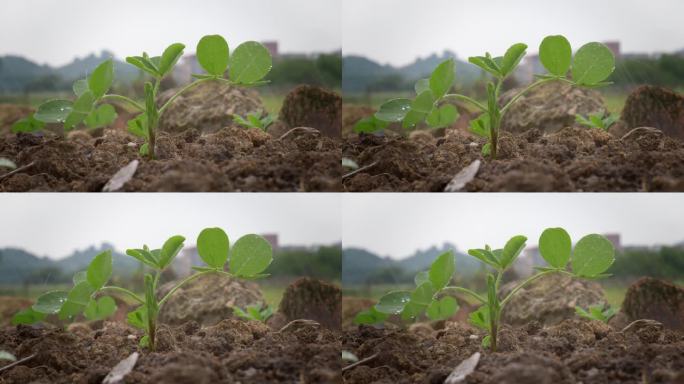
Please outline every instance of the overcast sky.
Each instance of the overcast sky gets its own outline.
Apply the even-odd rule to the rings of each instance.
[[[167,238],[173,235],[185,235],[187,245],[193,244],[202,228],[219,226],[225,230],[232,242],[247,233],[278,233],[280,245],[300,245],[331,244],[341,241],[341,224],[340,199],[338,195],[306,193],[294,194],[231,194],[227,193],[211,194],[167,194],[163,193],[147,194],[24,194],[1,194],[0,199],[0,247],[20,247],[41,256],[64,257],[76,249],[81,249],[107,241],[114,244],[119,251],[147,244],[151,247],[160,247]]]
[[[156,55],[173,42],[181,42],[187,45],[186,52],[194,52],[198,40],[205,34],[222,34],[232,48],[247,40],[278,40],[281,52],[304,52],[337,50],[341,48],[341,0],[203,0],[197,1],[177,0],[3,0],[0,14],[0,55],[17,54],[39,62],[57,65],[68,63],[76,56],[81,57],[106,49],[112,51],[120,58],[145,52]]]
[[[482,55],[487,51],[500,56],[512,43],[523,42],[530,46],[529,52],[536,52],[543,37],[553,34],[564,34],[575,48],[591,41],[620,40],[623,52],[649,52],[678,50],[684,48],[684,0],[575,0],[571,1],[531,0],[491,0],[483,1],[467,0],[342,0],[344,55],[360,54],[384,63],[403,65],[411,62],[418,56],[422,57],[448,49],[454,51],[462,58],[475,55]]]
[[[462,251],[472,248],[482,248],[486,243],[500,249],[510,237],[521,234],[528,237],[528,245],[535,245],[545,227],[564,227],[575,241],[589,233],[620,233],[624,245],[674,244],[684,240],[684,194],[619,194],[559,193],[537,194],[481,193],[476,194],[344,194],[342,208],[344,225],[342,238],[344,247],[362,247],[380,255],[401,258],[409,256],[417,249],[425,249],[433,245],[440,245],[447,241],[452,242]]]

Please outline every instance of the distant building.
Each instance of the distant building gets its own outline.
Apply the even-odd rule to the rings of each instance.
[[[622,58],[621,57],[621,48],[620,50],[621,45],[619,41],[606,41],[602,43],[605,44],[612,52],[616,59]]]
[[[268,50],[272,57],[274,57],[274,58],[279,56],[279,46],[277,41],[265,41],[261,43],[268,49]]]

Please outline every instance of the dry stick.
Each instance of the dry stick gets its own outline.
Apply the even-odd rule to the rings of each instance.
[[[353,175],[366,170],[373,167],[379,163],[379,161],[376,161],[366,166],[360,168],[344,175],[343,174],[342,179],[349,178],[347,177],[353,176]]]
[[[281,140],[287,136],[291,133],[295,131],[300,130],[312,133],[316,133],[320,134],[320,131],[314,128],[304,127],[296,127],[291,129],[282,135],[280,136],[278,140]]]
[[[343,372],[347,370],[351,369],[359,365],[364,364],[378,357],[378,353],[375,353],[375,354],[351,364],[344,367],[340,370]]]
[[[32,162],[24,166],[22,166],[1,176],[0,177],[0,181],[1,181],[8,177],[12,175],[23,171],[31,167],[35,164],[35,161],[32,161]]]
[[[33,354],[21,359],[2,367],[0,367],[0,372],[4,371],[10,368],[20,364],[28,361],[34,358],[37,354],[33,353],[35,354]]]

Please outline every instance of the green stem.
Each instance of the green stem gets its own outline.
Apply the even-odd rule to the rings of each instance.
[[[513,296],[521,289],[525,286],[538,279],[545,275],[553,273],[563,273],[568,275],[573,276],[572,274],[564,270],[558,269],[554,269],[552,270],[548,270],[541,272],[529,277],[525,280],[519,285],[514,288],[501,302],[501,308],[503,308],[508,301],[510,301]]]
[[[212,271],[204,271],[195,273],[189,276],[184,279],[178,284],[171,289],[159,302],[159,308],[161,309],[162,305],[180,288],[184,285],[194,280],[203,275],[211,273],[215,273],[219,271],[210,270]]]
[[[536,81],[529,85],[516,95],[502,108],[501,113],[502,117],[511,106],[521,97],[528,92],[537,87],[545,83],[553,81],[561,81],[572,84],[572,82],[564,78],[557,78],[553,77],[555,78],[551,78],[541,79]]]
[[[119,101],[124,102],[134,107],[139,111],[144,112],[145,108],[139,103],[125,96],[114,94],[107,94],[109,95],[105,95],[100,99],[104,101],[106,100]]]
[[[475,106],[479,109],[484,112],[487,112],[487,108],[484,105],[477,101],[467,96],[459,94],[447,94],[443,96],[443,99],[447,99],[449,98],[467,102]]]
[[[177,97],[202,83],[211,80],[215,80],[212,78],[208,78],[204,79],[200,79],[193,82],[189,84],[184,87],[170,98],[159,110],[159,116],[161,116],[168,107],[175,101]]]
[[[108,290],[125,294],[137,301],[138,303],[143,304],[146,302],[139,296],[133,292],[127,289],[121,287],[113,286],[105,286],[100,289],[101,290]]]
[[[466,288],[460,287],[455,287],[450,286],[443,288],[442,291],[449,290],[455,291],[457,292],[464,293],[474,298],[482,304],[485,304],[487,301],[480,295],[473,291]]]

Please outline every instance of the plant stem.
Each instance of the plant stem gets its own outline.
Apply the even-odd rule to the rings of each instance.
[[[487,301],[480,295],[473,291],[466,288],[460,287],[456,287],[449,286],[444,288],[443,287],[442,291],[449,290],[467,294],[474,298],[482,304],[485,304]]]
[[[100,289],[101,290],[108,290],[117,292],[125,294],[137,301],[138,303],[143,304],[144,304],[144,300],[139,296],[133,292],[127,289],[121,287],[115,286],[105,286]]]
[[[541,272],[529,277],[525,280],[519,285],[514,288],[501,302],[502,309],[511,299],[517,292],[525,286],[534,281],[545,275],[553,273],[563,273],[568,275],[573,276],[572,274],[564,270],[558,269],[548,270]]]
[[[443,99],[447,99],[449,98],[467,102],[475,106],[479,109],[484,112],[487,112],[487,108],[484,105],[477,101],[467,96],[459,94],[447,94],[443,96]]]
[[[159,305],[160,310],[163,305],[172,295],[174,293],[180,288],[184,285],[196,279],[201,276],[206,274],[220,272],[212,270],[210,271],[204,271],[195,273],[183,279],[180,283],[175,286],[160,300],[158,305]]]
[[[177,97],[202,83],[211,80],[215,80],[212,78],[208,78],[204,79],[200,79],[193,82],[189,84],[184,87],[170,98],[159,110],[159,116],[161,116],[168,107],[175,101]]]
[[[125,96],[114,94],[107,94],[109,95],[105,95],[100,99],[103,100],[121,101],[133,106],[134,107],[139,111],[144,112],[145,108],[139,103]]]
[[[508,110],[518,99],[531,90],[545,83],[552,81],[562,81],[567,83],[574,84],[572,82],[564,78],[548,78],[542,79],[536,81],[529,85],[520,92],[513,97],[501,110],[502,117]]]

